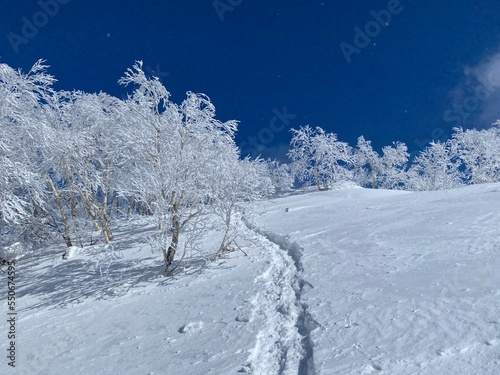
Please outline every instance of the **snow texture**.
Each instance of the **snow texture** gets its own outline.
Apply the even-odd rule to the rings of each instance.
[[[140,221],[122,222],[114,229],[115,239],[110,246],[96,245],[79,249],[70,259],[62,260],[63,247],[51,247],[18,259],[16,270],[18,313],[17,361],[14,369],[7,366],[5,356],[0,357],[1,374],[181,374],[186,375],[247,373],[256,375],[289,374],[311,375],[398,374],[438,375],[449,374],[500,374],[500,323],[498,303],[500,295],[500,224],[500,184],[485,184],[435,192],[405,192],[354,188],[298,194],[258,203],[247,208],[238,242],[248,256],[237,250],[211,263],[208,258],[218,246],[217,236],[207,236],[203,241],[206,253],[193,253],[176,262],[174,276],[167,278],[161,275],[161,255],[152,252],[146,237],[155,229]],[[0,352],[7,352],[7,319],[0,319]],[[0,309],[6,318],[5,301]]]

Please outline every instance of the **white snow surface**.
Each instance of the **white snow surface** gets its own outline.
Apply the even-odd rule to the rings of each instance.
[[[94,245],[73,252],[71,259],[61,260],[64,247],[51,247],[18,260],[16,267],[17,306],[16,345],[16,368],[7,365],[7,276],[0,272],[3,286],[0,327],[0,374],[119,374],[192,375],[245,373],[260,375],[285,374],[313,375],[364,374],[500,374],[500,184],[487,184],[439,192],[405,192],[350,188],[321,192],[309,192],[261,202],[247,209],[237,242],[249,256],[238,250],[215,262],[206,261],[217,248],[217,234],[212,234],[203,241],[204,252],[189,253],[180,261],[174,277],[166,278],[160,274],[160,254],[151,251],[146,237],[155,229],[141,221],[121,222],[115,230],[116,241],[110,246]]]

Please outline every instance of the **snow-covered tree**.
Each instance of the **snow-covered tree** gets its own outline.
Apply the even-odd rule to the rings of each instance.
[[[391,189],[402,188],[406,181],[406,171],[409,155],[407,147],[404,143],[398,142],[394,142],[392,146],[384,146],[382,150],[383,153],[382,158],[382,164],[383,168],[381,174],[381,178],[380,187],[387,189]]]
[[[496,126],[491,128],[483,130],[469,129],[464,131],[462,128],[456,128],[451,140],[451,146],[463,162],[465,167],[465,177],[468,182],[475,184],[500,181],[500,137],[499,130]]]
[[[271,183],[274,188],[274,192],[278,194],[285,193],[292,191],[294,184],[295,177],[292,173],[290,164],[282,163],[276,160],[267,159],[265,162],[267,166],[267,176],[271,179]]]
[[[110,203],[116,196],[117,190],[124,173],[121,167],[127,158],[126,149],[123,144],[118,124],[124,121],[124,115],[125,109],[122,101],[103,93],[97,94],[88,94],[77,92],[71,94],[71,105],[65,117],[66,130],[72,132],[74,140],[71,144],[65,159],[67,167],[71,169],[66,175],[67,181],[72,183],[71,188],[78,197],[86,212],[94,223],[96,229],[102,233],[105,243],[109,243],[113,238],[110,223]]]
[[[408,175],[408,188],[414,190],[438,190],[454,188],[463,185],[463,174],[460,170],[461,162],[452,148],[450,142],[431,142],[429,146],[416,156],[410,169]]]
[[[360,185],[365,186],[369,185],[375,189],[379,182],[379,173],[383,167],[381,157],[377,152],[372,149],[371,141],[366,140],[362,135],[358,139],[356,153],[356,180]]]
[[[108,220],[105,216],[107,193],[103,188],[106,183],[106,179],[103,173],[103,159],[99,153],[108,145],[104,138],[106,133],[103,129],[103,119],[100,113],[106,105],[98,102],[107,96],[102,95],[98,96],[79,92],[58,92],[44,104],[44,111],[49,125],[45,130],[44,141],[39,143],[40,153],[39,173],[47,183],[54,209],[52,215],[55,226],[59,228],[68,247],[73,245],[73,235],[82,230],[80,222],[84,222],[88,216],[93,220],[96,229],[102,232],[105,242],[108,243],[112,238]],[[84,234],[79,232],[80,237]]]
[[[407,151],[407,147],[404,143],[396,142],[391,146],[387,146],[383,147],[381,156],[371,147],[371,141],[366,140],[362,135],[358,140],[356,154],[356,166],[357,164],[356,178],[357,182],[364,186],[369,186],[372,188],[381,188],[390,189],[402,187],[406,179],[405,171],[409,156]]]
[[[38,224],[40,218],[39,214],[45,205],[45,197],[44,184],[37,172],[36,166],[40,151],[39,144],[44,138],[46,124],[43,107],[43,103],[49,99],[53,92],[52,85],[56,79],[46,73],[46,67],[43,60],[38,60],[26,75],[21,71],[16,71],[5,64],[0,64],[0,226],[21,227],[21,231]]]
[[[318,126],[314,129],[309,126],[305,126],[298,129],[291,129],[293,136],[291,142],[291,148],[287,156],[292,160],[294,173],[300,181],[311,182],[317,186],[318,190],[327,190],[331,184],[340,181],[351,180],[353,176],[352,171],[350,168],[354,163],[354,159],[352,151],[349,145],[344,142],[338,141],[336,134],[331,133],[327,133]]]
[[[235,149],[234,136],[237,126],[237,121],[221,122],[215,118],[215,108],[208,97],[202,94],[187,93],[187,98],[179,105],[170,102],[168,92],[157,78],[148,79],[142,69],[142,62],[137,62],[119,82],[124,85],[133,84],[139,86],[127,101],[130,108],[127,127],[136,129],[128,134],[133,136],[137,149],[133,163],[135,169],[130,193],[143,201],[158,220],[158,225],[161,230],[161,246],[167,274],[180,244],[180,236],[193,221],[200,218],[212,198],[210,195],[214,172],[225,162],[225,157],[237,157],[237,153],[230,151]]]
[[[268,173],[268,164],[263,160],[258,158],[253,160],[248,157],[242,160],[232,157],[226,157],[224,163],[220,164],[219,168],[213,170],[213,182],[211,183],[210,202],[211,206],[210,211],[213,211],[219,219],[223,233],[223,238],[216,254],[216,258],[226,251],[231,248],[232,244],[236,245],[236,238],[240,235],[239,230],[240,221],[238,219],[238,215],[242,213],[246,204],[270,196],[274,191],[271,178]]]

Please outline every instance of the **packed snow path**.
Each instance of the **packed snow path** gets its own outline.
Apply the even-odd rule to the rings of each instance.
[[[308,305],[302,302],[302,294],[313,286],[302,278],[302,250],[297,244],[288,242],[285,237],[261,230],[252,225],[247,224],[249,228],[265,238],[262,243],[269,253],[269,268],[257,278],[256,282],[262,284],[261,291],[253,298],[254,314],[264,315],[265,323],[257,335],[257,341],[249,360],[248,368],[255,375],[275,374],[284,375],[315,375],[314,367],[313,346],[309,333],[317,327],[315,320],[308,314]]]

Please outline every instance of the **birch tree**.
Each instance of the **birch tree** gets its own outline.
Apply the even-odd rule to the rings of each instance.
[[[438,190],[454,188],[463,185],[463,173],[460,169],[462,163],[456,155],[456,151],[451,146],[450,141],[446,142],[431,142],[429,146],[416,156],[409,171],[409,188],[415,190]]]
[[[406,168],[409,156],[406,144],[399,142],[395,142],[390,146],[383,146],[381,155],[372,148],[371,141],[366,140],[363,136],[358,138],[356,153],[357,181],[363,186],[368,186],[372,188],[383,188],[388,189],[401,188],[406,180]]]
[[[500,181],[500,135],[498,127],[495,126],[488,129],[481,130],[456,128],[450,141],[459,158],[461,159],[465,167],[465,177],[469,183],[476,184]]]
[[[215,108],[207,96],[188,92],[187,97],[179,106],[169,101],[170,95],[157,78],[147,78],[142,69],[142,62],[137,62],[119,82],[123,85],[134,84],[138,87],[127,101],[131,109],[130,126],[140,130],[137,136],[139,153],[135,169],[132,194],[139,197],[150,209],[158,221],[160,244],[164,262],[164,270],[168,274],[181,240],[181,235],[191,223],[204,214],[210,201],[210,184],[214,172],[218,169],[221,162],[220,154],[229,147],[234,147],[234,136],[237,126],[237,121],[221,122],[215,118]]]
[[[336,134],[331,133],[327,133],[318,126],[314,129],[309,126],[305,126],[298,129],[291,129],[293,136],[291,142],[291,148],[287,156],[292,160],[295,174],[300,181],[311,182],[317,186],[318,190],[328,190],[331,184],[340,181],[350,180],[353,176],[351,168],[352,168],[354,161],[353,153],[349,145],[344,142],[338,141]]]
[[[39,60],[33,66],[28,73],[13,69],[5,64],[0,64],[0,226],[16,226],[26,227],[32,225],[39,217],[38,213],[44,209],[46,197],[44,189],[44,184],[37,173],[36,167],[40,152],[39,141],[44,139],[44,130],[46,126],[42,103],[50,98],[53,92],[52,85],[56,80],[46,72],[46,67],[43,60]]]

